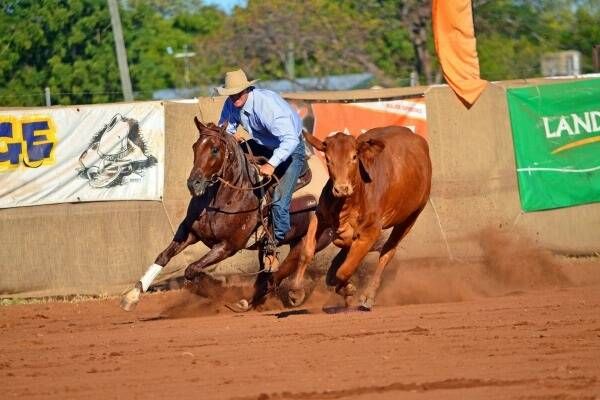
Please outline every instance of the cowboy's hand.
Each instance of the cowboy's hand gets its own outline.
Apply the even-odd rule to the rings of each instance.
[[[250,139],[251,137],[249,133],[240,125],[238,125],[234,134],[233,134],[238,143],[241,143]]]
[[[246,141],[246,138],[241,134],[237,132],[233,134],[234,137],[238,143],[242,143],[242,142]]]
[[[259,171],[260,174],[268,177],[272,176],[275,168],[270,164],[268,163],[264,163],[266,164],[261,165]]]

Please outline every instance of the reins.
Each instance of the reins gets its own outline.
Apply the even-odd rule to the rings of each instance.
[[[230,154],[227,141],[220,135],[223,133],[211,132],[212,133],[201,132],[200,136],[210,136],[215,137],[223,143],[225,148],[225,155],[219,171],[210,178],[210,185],[220,182],[233,189],[243,191],[252,191],[266,187],[274,180],[276,185],[279,185],[279,179],[274,173],[257,186],[243,187],[235,185],[226,180],[222,176]],[[255,162],[248,160],[249,163],[256,169],[257,175],[260,175],[258,166]],[[246,144],[249,152],[253,159],[255,159],[249,146]]]
[[[218,181],[233,189],[246,191],[260,189],[268,185],[274,180],[275,180],[276,184],[279,184],[279,180],[275,175],[271,175],[261,184],[257,186],[252,186],[247,188],[234,185],[219,176],[216,176],[216,180],[214,182]],[[255,164],[251,165],[255,166]],[[211,182],[213,182],[212,179]]]

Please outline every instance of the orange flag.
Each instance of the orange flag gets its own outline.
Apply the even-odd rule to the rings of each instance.
[[[432,7],[432,18],[435,46],[445,79],[460,98],[470,105],[474,103],[485,88],[487,81],[480,79],[479,62],[476,47],[476,40],[474,32],[471,0],[433,0]]]

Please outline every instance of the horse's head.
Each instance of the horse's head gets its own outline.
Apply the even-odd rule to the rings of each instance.
[[[187,184],[189,190],[192,196],[199,196],[203,194],[209,186],[216,182],[217,178],[221,177],[224,167],[229,156],[229,151],[227,147],[227,139],[223,129],[211,123],[204,125],[195,116],[194,120],[199,133],[198,138],[192,147],[194,154],[193,166],[188,179]]]
[[[362,181],[367,182],[371,182],[370,170],[373,165],[375,159],[385,146],[383,142],[375,139],[361,140],[340,132],[328,137],[323,141],[310,134],[304,133],[304,137],[315,149],[324,153],[329,175],[333,183],[332,194],[336,197],[344,197],[352,195],[357,185]]]

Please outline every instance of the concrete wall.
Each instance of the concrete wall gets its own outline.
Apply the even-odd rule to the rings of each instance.
[[[438,213],[440,224],[447,237],[451,254],[458,257],[481,256],[478,237],[483,229],[493,228],[509,232],[519,231],[532,239],[541,247],[572,254],[597,252],[600,248],[600,203],[532,213],[522,213],[520,206],[514,154],[505,88],[499,85],[490,84],[472,108],[467,110],[448,87],[433,87],[426,92],[429,137],[433,167],[432,199]]]

